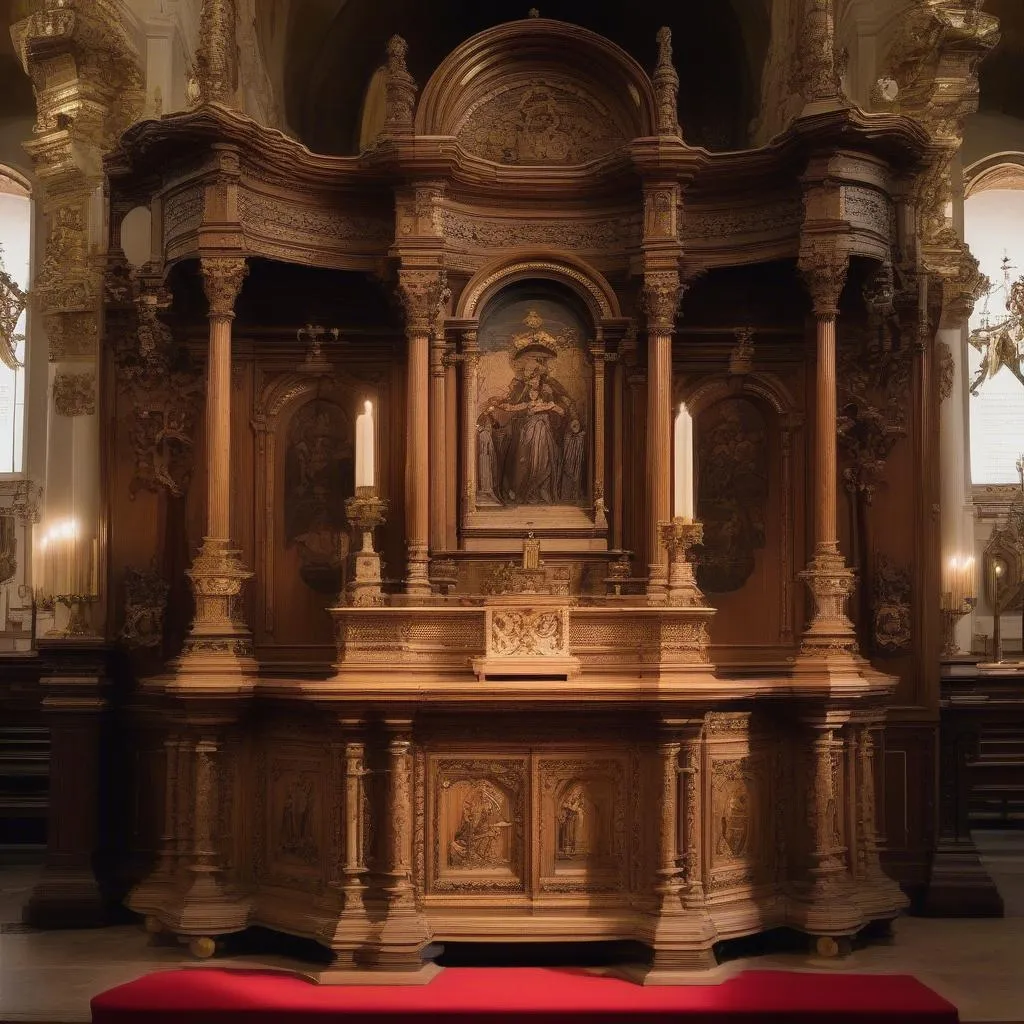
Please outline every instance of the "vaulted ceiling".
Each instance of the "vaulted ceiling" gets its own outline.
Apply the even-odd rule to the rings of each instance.
[[[396,31],[409,41],[409,67],[421,88],[444,57],[462,41],[490,26],[525,17],[529,0],[448,0],[428,5],[419,0],[285,0],[283,6],[276,1],[273,27],[265,17],[259,28],[264,53],[281,52],[280,32],[287,33],[280,80],[287,121],[296,134],[317,151],[338,153],[354,151],[364,91],[375,68],[383,62],[386,40]],[[770,0],[693,0],[669,5],[659,0],[633,0],[629,3],[600,4],[589,0],[537,0],[542,16],[576,23],[614,40],[649,70],[655,61],[657,28],[666,23],[673,29],[676,64],[680,74],[680,118],[687,141],[715,148],[738,148],[746,145],[748,124],[757,112],[761,71],[770,35]]]

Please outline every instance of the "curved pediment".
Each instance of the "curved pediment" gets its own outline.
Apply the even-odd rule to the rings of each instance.
[[[612,153],[632,139],[656,134],[655,100],[651,83],[644,71],[626,52],[605,38],[574,25],[548,19],[533,18],[497,26],[469,39],[446,58],[425,87],[416,118],[417,135],[454,136],[466,152],[492,162],[510,165],[568,165],[585,163]]]

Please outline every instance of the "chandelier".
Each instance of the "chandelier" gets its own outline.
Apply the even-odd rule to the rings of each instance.
[[[1012,281],[1011,272],[1018,269],[1012,265],[1008,255],[1004,255],[1001,265],[1003,281],[1002,285],[989,285],[984,295],[984,302],[981,313],[981,325],[970,332],[968,339],[970,344],[982,354],[982,361],[970,385],[970,394],[976,397],[982,385],[1005,367],[1024,385],[1021,362],[1024,351],[1024,276]],[[1004,296],[1004,314],[993,314],[990,309],[991,297],[1001,291]]]

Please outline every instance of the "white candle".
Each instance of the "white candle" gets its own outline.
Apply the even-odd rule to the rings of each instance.
[[[693,429],[692,418],[685,405],[681,404],[675,421],[674,442],[674,494],[673,513],[675,517],[690,520],[694,519],[693,454]]]
[[[356,487],[372,487],[374,483],[375,470],[374,461],[374,430],[372,404],[368,399],[364,406],[364,411],[356,417],[355,483]]]

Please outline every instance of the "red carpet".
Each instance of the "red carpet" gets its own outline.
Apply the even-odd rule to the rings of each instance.
[[[581,970],[546,968],[447,968],[427,986],[319,986],[294,977],[269,973],[211,969],[157,972],[93,998],[93,1024],[245,1024],[333,1024],[468,1021],[541,1024],[593,1021],[603,1024],[642,1024],[673,1021],[684,1024],[763,1024],[767,1022],[835,1022],[865,1024],[957,1024],[957,1009],[912,977],[748,971],[715,986],[643,987],[619,979],[593,976]]]

